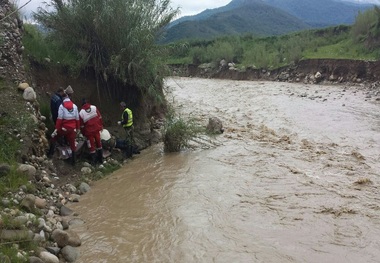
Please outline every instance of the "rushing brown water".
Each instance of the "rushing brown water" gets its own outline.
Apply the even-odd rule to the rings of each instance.
[[[80,262],[273,262],[380,262],[380,205],[379,180],[380,138],[379,103],[373,98],[366,100],[366,94],[357,87],[327,86],[265,82],[256,82],[179,78],[167,79],[167,95],[184,117],[191,116],[205,126],[211,116],[221,118],[226,132],[214,138],[202,136],[194,139],[191,149],[180,153],[164,154],[162,144],[143,151],[121,169],[105,179],[94,183],[90,192],[83,196],[80,202],[71,206],[86,223],[74,228],[82,238]]]

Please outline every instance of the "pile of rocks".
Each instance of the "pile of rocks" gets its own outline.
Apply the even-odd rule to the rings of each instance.
[[[24,81],[25,72],[22,60],[22,53],[24,48],[21,41],[22,37],[22,30],[23,22],[19,17],[14,5],[7,0],[2,0],[0,7],[0,37],[2,41],[0,41],[0,78],[8,79],[13,81],[14,83],[18,83]]]
[[[69,228],[72,226],[84,223],[77,213],[71,210],[68,205],[71,202],[79,202],[82,195],[91,190],[86,175],[95,174],[101,178],[103,175],[102,170],[109,165],[115,166],[116,165],[122,165],[110,157],[105,164],[96,168],[85,162],[81,163],[79,170],[81,174],[72,174],[64,176],[60,176],[53,172],[54,168],[53,161],[45,156],[32,158],[31,161],[18,166],[18,172],[26,175],[32,181],[32,185],[23,185],[15,192],[9,192],[1,198],[1,207],[5,207],[0,213],[0,242],[4,244],[11,244],[18,252],[17,256],[23,261],[27,259],[32,263],[45,262],[53,263],[64,262],[75,262],[81,254],[78,248],[81,244],[80,236]],[[18,245],[22,242],[33,242],[38,248],[25,251]],[[11,169],[10,165],[4,164],[0,164],[0,176],[7,176]],[[12,262],[9,257],[0,253],[0,262]]]
[[[46,175],[42,182],[48,185],[45,192],[36,189],[36,194],[27,194],[27,186],[21,186],[17,193],[9,193],[8,196],[1,198],[2,206],[6,207],[1,213],[1,222],[7,221],[6,225],[4,222],[0,235],[1,242],[10,243],[14,242],[13,247],[18,250],[18,257],[25,260],[29,257],[29,262],[60,262],[60,258],[68,262],[74,262],[79,256],[79,250],[76,248],[81,245],[81,241],[78,235],[69,229],[72,224],[83,224],[81,220],[75,217],[75,213],[63,204],[65,204],[70,201],[79,201],[80,195],[90,190],[90,188],[86,183],[82,183],[78,189],[73,185],[68,184],[62,189],[57,189]],[[24,251],[20,250],[18,244],[27,241],[32,241],[39,246],[33,251]],[[1,262],[12,262],[4,255],[0,255]],[[33,173],[34,169],[30,167],[21,168],[29,173]],[[52,205],[48,204],[52,201]]]
[[[41,114],[36,91],[26,81],[26,74],[22,62],[22,55],[23,47],[21,42],[22,30],[22,22],[15,11],[14,5],[7,0],[0,0],[0,61],[0,79],[6,80],[0,113],[0,120],[4,117],[19,118],[20,127],[0,126],[8,141],[16,140],[22,143],[23,147],[17,159],[21,162],[16,165],[18,172],[27,176],[30,184],[21,186],[16,192],[12,191],[0,197],[0,244],[11,246],[20,258],[19,262],[29,261],[33,263],[44,262],[74,262],[79,256],[78,246],[82,243],[77,234],[70,229],[71,225],[84,223],[76,213],[68,208],[68,203],[79,201],[82,194],[90,190],[88,183],[91,177],[101,178],[109,165],[113,168],[122,164],[111,158],[107,158],[107,162],[96,168],[85,162],[78,164],[74,167],[65,164],[63,160],[48,159],[45,154],[48,148],[47,129],[46,125],[47,117]],[[0,178],[10,176],[15,165],[7,163],[0,163]],[[31,250],[23,247],[22,242],[33,242],[38,248]],[[12,262],[11,257],[0,253],[0,262]],[[28,124],[20,117],[27,116]]]

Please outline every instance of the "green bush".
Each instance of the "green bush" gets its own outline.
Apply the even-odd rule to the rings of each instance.
[[[308,30],[281,36],[262,37],[246,36],[233,36],[216,38],[212,40],[204,41],[188,41],[186,48],[186,52],[180,53],[175,53],[176,61],[191,61],[196,64],[218,62],[223,58],[230,62],[235,62],[237,68],[244,68],[250,66],[254,66],[257,68],[266,68],[271,69],[295,63],[304,58],[359,59],[374,60],[379,58],[379,52],[377,48],[368,49],[371,43],[373,48],[376,44],[380,45],[380,37],[375,37],[380,35],[380,12],[375,8],[369,17],[364,14],[358,16],[358,25],[353,25],[351,34],[350,36],[351,26],[342,25],[334,27],[320,29]],[[368,35],[373,36],[361,42],[352,40],[352,35],[356,35],[359,40]],[[170,57],[168,61],[172,60],[173,56],[169,49]]]
[[[45,33],[38,29],[36,25],[30,24],[25,23],[24,28],[25,32],[23,36],[22,42],[25,47],[25,55],[37,61],[42,64],[46,63],[46,59],[48,59],[53,63],[62,65],[67,67],[72,75],[77,75],[84,66],[84,62],[73,52],[72,52],[51,36]]]
[[[191,119],[186,120],[180,116],[175,116],[174,111],[171,109],[167,115],[166,120],[163,127],[163,132],[164,152],[177,152],[184,148],[188,146],[189,141],[203,130],[200,126],[196,124],[195,120]]]
[[[2,196],[9,191],[13,191],[17,189],[22,185],[29,185],[27,177],[17,172],[17,164],[20,157],[20,153],[24,145],[20,142],[20,138],[16,135],[29,133],[33,128],[33,123],[31,119],[28,115],[20,115],[19,118],[12,118],[9,116],[4,116],[0,118],[0,129],[4,131],[0,133],[0,163],[8,164],[11,168],[9,174],[0,178],[0,196]],[[10,126],[13,129],[9,129]]]
[[[4,196],[7,192],[17,190],[21,185],[25,185],[25,186],[29,185],[28,178],[27,176],[19,173],[16,169],[16,165],[12,165],[11,170],[9,174],[0,178],[0,196]]]
[[[8,132],[2,132],[4,133],[0,133],[0,146],[1,144],[0,151],[0,162],[10,163],[14,163],[15,162],[15,158],[16,152],[20,150],[21,145],[19,140],[12,134],[6,133]]]
[[[160,37],[163,29],[174,17],[178,13],[178,9],[171,9],[167,0],[132,0],[128,1],[122,0],[105,1],[101,0],[92,0],[70,1],[52,0],[49,10],[40,9],[34,18],[48,29],[48,38],[58,43],[61,48],[71,52],[78,60],[82,66],[82,70],[93,67],[98,77],[105,80],[114,79],[127,86],[139,88],[143,94],[148,94],[153,96],[158,93],[150,94],[153,89],[161,90],[164,73],[160,70],[163,66],[162,49],[155,44]]]
[[[377,17],[376,13],[374,9],[372,9],[365,12],[361,13],[360,12],[356,18],[355,22],[352,27],[351,31],[352,37],[355,42],[361,42],[365,40],[369,35],[373,26],[376,23]]]
[[[353,24],[351,32],[353,41],[357,43],[363,43],[367,49],[372,51],[380,47],[380,8],[376,6],[372,9],[359,14],[356,19],[354,24]]]

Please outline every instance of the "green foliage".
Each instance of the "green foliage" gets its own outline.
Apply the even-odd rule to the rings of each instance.
[[[26,23],[24,26],[25,32],[22,40],[25,47],[25,54],[30,57],[42,64],[44,63],[47,58],[54,63],[60,64],[64,66],[66,65],[72,75],[77,75],[84,66],[83,62],[77,54],[68,49],[60,42],[55,40],[55,38],[42,32],[36,25]]]
[[[34,17],[48,29],[49,39],[54,39],[57,43],[61,43],[61,47],[75,54],[83,68],[91,67],[106,80],[111,77],[118,80],[127,85],[139,87],[144,92],[149,93],[155,89],[161,89],[163,74],[160,70],[162,65],[162,50],[154,44],[162,32],[162,28],[168,24],[178,11],[170,8],[168,0],[115,0],[111,1],[95,0],[75,0],[71,1],[51,0],[51,9],[47,10],[41,9]]]
[[[9,229],[13,230],[16,229],[21,229],[25,228],[24,224],[16,220],[14,220],[14,217],[10,215],[5,214],[1,216],[2,223],[2,227],[5,229]]]
[[[29,185],[29,184],[27,176],[17,172],[15,165],[13,165],[9,174],[0,178],[0,196],[4,196],[7,192],[16,190],[22,185]]]
[[[169,113],[167,114],[165,123],[163,127],[163,136],[164,148],[165,152],[178,152],[182,149],[188,146],[188,142],[199,133],[203,130],[196,124],[194,119],[185,120],[183,117],[175,115],[173,110],[169,110]]]
[[[44,100],[40,100],[42,101],[39,101],[40,109],[41,116],[42,115],[46,117],[45,125],[46,123],[47,133],[50,134],[55,130],[53,119],[52,121],[51,114],[50,105],[48,101]]]
[[[0,196],[2,196],[9,191],[17,190],[21,185],[29,185],[27,177],[23,175],[16,171],[17,167],[17,163],[21,149],[22,145],[17,135],[20,134],[24,134],[29,133],[33,126],[33,123],[31,119],[28,115],[24,115],[20,114],[19,118],[13,118],[8,115],[0,117],[0,129],[7,132],[0,132],[0,163],[4,163],[10,165],[10,173],[0,178]],[[13,129],[9,129],[10,126]]]
[[[13,244],[8,243],[6,244],[1,244],[0,242],[0,262],[4,262],[21,263],[25,263],[30,261],[23,259],[25,258],[18,257],[19,247],[19,245],[15,243]],[[31,241],[28,241],[28,243],[31,243]],[[9,261],[6,260],[9,259]]]
[[[95,171],[89,175],[91,181],[92,180],[99,180],[107,175],[111,174],[112,173],[120,168],[120,165],[116,164],[106,163],[108,164],[104,165],[104,168],[97,170],[101,172],[102,173],[97,173],[97,171]]]
[[[15,156],[16,152],[20,149],[21,145],[20,142],[14,135],[3,132],[4,133],[0,133],[0,145],[1,143],[0,152],[0,162],[10,163],[14,163],[15,161]],[[1,119],[0,126],[1,128],[2,124],[5,124],[10,123]]]
[[[255,37],[251,35],[223,37],[208,41],[204,41],[196,40],[187,42],[187,53],[176,53],[176,60],[191,61],[196,64],[219,62],[223,57],[229,62],[235,62],[237,68],[245,68],[249,67],[258,68],[272,69],[298,62],[299,60],[309,58],[351,59],[361,59],[374,60],[378,58],[380,51],[376,50],[368,50],[364,44],[352,42],[350,34],[351,26],[340,26],[315,30],[309,30],[281,36],[261,37]],[[185,57],[180,58],[181,54]]]
[[[25,115],[20,114],[17,118],[13,118],[8,115],[2,116],[0,119],[0,129],[8,132],[0,132],[0,162],[10,163],[11,164],[16,162],[16,156],[17,152],[21,149],[21,145],[20,140],[17,136],[19,134],[25,134],[29,132],[33,127],[33,122],[29,115]],[[9,131],[9,127],[12,127],[13,129]]]
[[[196,38],[209,40],[213,38],[225,36],[238,35],[249,33],[263,36],[283,34],[309,28],[310,26],[293,16],[275,7],[267,5],[261,1],[241,1],[240,6],[232,5],[234,8],[213,14],[213,15],[202,18],[185,21],[181,23],[177,23],[168,29],[162,43],[167,43],[187,39],[187,40]]]
[[[352,38],[355,43],[364,43],[367,49],[373,50],[380,47],[380,8],[375,6],[374,9],[368,10],[358,15],[355,22],[352,27],[351,34],[352,32]]]
[[[344,24],[347,25],[352,24],[359,10],[363,11],[373,7],[369,4],[357,5],[344,1],[321,0],[317,1],[313,0],[268,0],[264,1],[251,0],[247,1],[233,1],[225,6],[213,9],[209,9],[199,14],[192,16],[186,16],[173,21],[168,29],[163,43],[167,43],[187,39],[187,40],[196,38],[211,39],[224,35],[241,35],[247,33],[253,34],[257,36],[266,36],[286,34],[306,29],[317,28],[322,28]]]
[[[17,240],[10,242],[0,242],[0,262],[24,263],[29,262],[28,258],[29,258],[30,254],[29,253],[36,250],[38,246],[36,242],[30,239],[25,240]],[[14,221],[13,217],[6,215],[1,215],[1,220],[3,223],[3,229],[25,229],[25,226],[18,223]],[[23,257],[19,257],[19,250],[24,251],[28,251],[30,252],[23,253]],[[10,260],[11,261],[7,261],[6,258]]]

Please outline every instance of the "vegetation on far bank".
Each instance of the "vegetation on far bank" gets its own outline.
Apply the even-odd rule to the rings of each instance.
[[[328,28],[308,30],[280,36],[262,37],[255,37],[251,35],[221,37],[211,40],[194,40],[186,42],[178,42],[170,44],[166,46],[170,55],[167,60],[167,64],[190,64],[213,63],[217,66],[222,59],[228,62],[234,62],[238,67],[243,68],[247,67],[273,69],[295,63],[302,59],[326,58],[331,59],[374,60],[380,59],[380,10],[377,6],[372,9],[358,14],[355,23],[351,26],[342,25]]]

